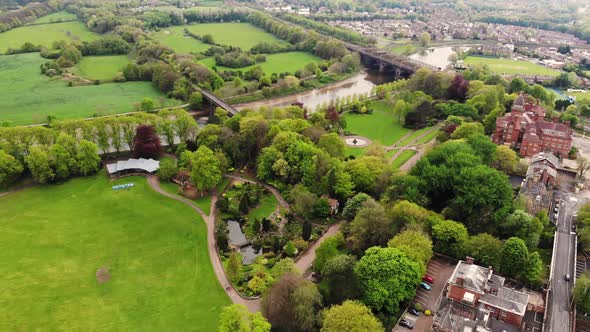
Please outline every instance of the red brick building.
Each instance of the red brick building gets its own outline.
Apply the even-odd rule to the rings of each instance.
[[[571,149],[572,143],[572,130],[568,124],[559,123],[556,116],[552,122],[545,121],[545,110],[537,103],[530,102],[530,98],[520,93],[514,103],[511,112],[497,119],[496,124],[496,129],[493,138],[494,143],[501,145],[507,145],[516,150],[524,157],[531,157],[538,153],[548,151],[560,156],[566,157]]]

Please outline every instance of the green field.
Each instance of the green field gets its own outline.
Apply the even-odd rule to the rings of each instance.
[[[106,80],[113,79],[117,73],[121,71],[129,62],[127,55],[116,55],[114,56],[89,56],[83,57],[81,61],[77,65],[77,71],[79,75],[87,79],[96,80]]]
[[[212,198],[209,194],[208,196],[201,197],[193,200],[198,207],[202,209],[205,214],[210,214]],[[180,196],[179,191],[179,186],[174,183],[166,181],[161,181],[160,184],[161,188],[170,193]]]
[[[279,74],[285,72],[293,73],[298,70],[303,68],[307,64],[313,61],[320,62],[321,59],[307,52],[286,52],[280,53],[266,55],[266,61],[255,65],[235,69],[221,66],[217,66],[215,64],[215,60],[213,57],[205,58],[199,62],[211,68],[216,66],[218,71],[232,70],[233,71],[237,70],[246,71],[258,65],[260,66],[266,74],[270,74],[275,73]]]
[[[470,65],[487,65],[492,72],[499,74],[517,75],[515,74],[528,75],[557,76],[560,72],[556,70],[537,64],[528,61],[505,59],[472,56],[468,56],[464,61],[465,64]]]
[[[7,56],[0,56],[0,108],[0,120],[9,120],[18,125],[45,122],[47,114],[53,114],[59,119],[89,117],[96,114],[103,115],[134,111],[134,103],[138,103],[145,97],[153,98],[159,105],[162,95],[148,82],[111,83],[107,84],[73,87],[68,87],[65,82],[49,78],[40,74],[39,66],[47,60],[41,58],[37,53],[31,53]],[[177,105],[178,101],[167,99],[162,99],[165,105]]]
[[[0,52],[4,52],[9,48],[20,48],[25,42],[29,42],[35,45],[41,45],[47,47],[51,47],[53,42],[63,40],[70,41],[74,40],[87,41],[98,39],[99,35],[93,33],[88,30],[84,24],[78,21],[49,24],[35,25],[20,27],[1,33],[0,34]]]
[[[436,137],[439,133],[439,131],[437,130],[432,130],[434,131],[430,132],[422,137],[417,143],[420,144],[424,144],[429,142]]]
[[[416,130],[410,135],[407,138],[400,142],[396,142],[397,145],[400,146],[405,146],[409,144],[414,143],[414,139],[415,141],[416,139],[427,131],[431,129],[431,127],[424,127],[424,128]]]
[[[403,128],[397,119],[392,115],[390,106],[380,100],[372,103],[370,107],[373,109],[373,114],[362,114],[346,113],[345,117],[347,124],[347,130],[354,134],[366,137],[377,143],[387,146],[391,145],[409,132],[411,129]]]
[[[208,255],[206,226],[198,214],[184,204],[165,197],[153,191],[143,177],[129,177],[112,182],[102,173],[96,176],[75,179],[59,185],[38,186],[0,198],[0,272],[3,281],[0,302],[3,317],[10,318],[0,320],[0,331],[88,331],[107,330],[130,331],[177,331],[181,330],[216,331],[218,318],[221,308],[230,302],[216,278]],[[100,284],[96,277],[97,269],[109,267],[110,280]],[[133,182],[134,187],[128,190],[113,191],[111,185]]]
[[[585,91],[587,92],[564,92],[565,94],[570,95],[576,97],[576,101],[581,101],[583,100],[590,101],[590,91]]]
[[[404,150],[396,159],[392,161],[391,165],[392,169],[398,169],[404,164],[417,153],[416,151],[412,150]]]
[[[181,28],[187,27],[190,32],[201,36],[207,34],[211,34],[215,42],[219,44],[235,46],[239,47],[243,50],[248,50],[252,47],[260,42],[273,42],[286,43],[273,35],[248,23],[208,23],[206,24],[199,24],[183,26]]]
[[[162,45],[170,47],[178,53],[199,53],[207,50],[210,46],[192,37],[184,35],[184,28],[187,26],[177,26],[173,27],[169,27],[153,34],[152,35],[154,39],[158,41]]]
[[[76,15],[65,11],[62,11],[54,13],[44,16],[43,16],[33,22],[33,23],[38,24],[49,23],[53,23],[67,21],[74,20],[78,19]]]

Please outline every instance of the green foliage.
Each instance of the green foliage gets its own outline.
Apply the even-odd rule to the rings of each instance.
[[[30,171],[32,176],[35,181],[41,184],[45,183],[53,179],[54,174],[51,168],[48,154],[39,147],[34,146],[29,149],[29,154],[25,158],[27,166]]]
[[[284,248],[284,250],[287,255],[287,256],[292,257],[296,255],[298,251],[296,247],[294,245],[292,241],[288,241]]]
[[[370,309],[360,302],[347,300],[340,305],[333,306],[323,312],[323,324],[320,332],[336,332],[347,331],[354,332],[358,331],[373,332],[383,332],[384,330],[382,323],[373,315]]]
[[[178,173],[178,169],[177,165],[176,160],[175,160],[171,158],[166,158],[160,161],[160,167],[158,171],[158,177],[162,180],[168,181],[169,180],[175,175]]]
[[[336,235],[326,238],[315,250],[316,258],[313,264],[314,271],[321,272],[324,268],[325,264],[332,258],[340,254],[344,246],[344,238],[342,233],[337,233]]]
[[[500,228],[503,234],[506,236],[514,235],[524,240],[529,250],[535,249],[538,246],[541,234],[543,230],[543,225],[538,218],[534,218],[526,212],[522,210],[516,210],[511,214],[500,224]]]
[[[338,134],[333,133],[322,135],[317,146],[327,152],[330,156],[341,159],[344,157],[345,145],[343,141]]]
[[[474,135],[470,135],[466,140],[468,144],[472,147],[476,155],[481,159],[483,163],[489,166],[495,162],[496,158],[496,151],[497,147],[488,137],[482,134],[476,134]]]
[[[493,266],[496,270],[500,265],[500,259],[503,243],[501,240],[487,233],[480,233],[469,238],[466,245],[468,255],[474,258],[479,265],[486,266]]]
[[[99,166],[100,158],[98,154],[98,150],[97,145],[93,143],[84,139],[81,139],[78,145],[78,149],[76,158],[78,170],[82,175],[86,175],[94,173],[99,170]]]
[[[12,156],[8,154],[2,150],[0,150],[0,188],[5,187],[9,185],[15,181],[20,176],[24,169],[21,163]]]
[[[528,250],[525,243],[522,239],[516,237],[512,237],[505,241],[505,242],[501,252],[501,269],[502,273],[508,276],[512,277],[516,277],[520,275],[526,265],[528,257]]]
[[[189,99],[189,108],[192,109],[199,109],[202,105],[203,101],[203,97],[201,93],[197,91],[196,91],[192,93]]]
[[[412,298],[415,294],[415,290],[420,281],[421,277],[419,264],[410,260],[402,251],[396,248],[388,248],[372,247],[367,250],[355,267],[355,273],[360,283],[363,295],[363,302],[375,310],[383,310],[389,313],[394,313],[398,312],[400,304]]]
[[[377,188],[378,180],[384,171],[386,167],[385,161],[379,157],[369,156],[361,156],[363,157],[347,161],[345,167],[346,171],[350,173],[355,190],[361,192],[373,193]]]
[[[411,229],[407,229],[393,237],[388,243],[388,247],[396,248],[405,253],[408,258],[420,264],[420,274],[423,275],[426,271],[427,265],[433,254],[433,245],[431,240],[428,235],[421,231]]]
[[[241,265],[242,258],[239,252],[235,251],[233,251],[230,256],[229,259],[226,270],[229,279],[233,282],[237,282],[240,277],[241,272],[242,268],[242,263]]]
[[[468,138],[468,137],[479,134],[483,135],[484,133],[484,129],[482,124],[478,122],[468,122],[470,123],[465,123],[461,125],[451,134],[451,138],[454,139]]]
[[[269,322],[264,318],[260,312],[250,313],[244,305],[237,304],[233,304],[224,308],[219,317],[219,332],[270,332],[271,326]]]
[[[590,277],[588,274],[584,274],[577,278],[574,290],[574,297],[576,304],[577,311],[581,314],[585,314],[590,313]]]
[[[334,256],[328,260],[321,271],[322,275],[321,291],[326,302],[332,304],[340,303],[346,299],[354,299],[360,297],[360,291],[358,282],[353,270],[357,262],[354,256],[348,255],[341,254]]]
[[[221,179],[222,174],[221,173],[219,160],[211,150],[205,146],[200,146],[194,154],[191,162],[192,166],[191,175],[191,180],[200,191],[208,190],[213,188],[218,184]]]
[[[346,203],[342,212],[343,217],[350,221],[355,218],[358,211],[362,206],[364,202],[370,199],[373,200],[370,196],[362,192],[357,194],[353,197],[348,199]]]
[[[373,200],[368,200],[363,203],[361,208],[358,212],[355,218],[350,225],[350,239],[353,249],[358,252],[361,252],[370,247],[375,246],[382,246],[386,245],[387,241],[393,236],[394,232],[391,219],[386,216],[385,209],[378,203]]]
[[[538,252],[534,252],[529,255],[523,271],[522,272],[522,279],[526,281],[528,284],[538,286],[540,283],[543,272],[543,263],[540,256]]]
[[[453,257],[460,258],[464,257],[466,244],[468,238],[468,234],[467,230],[463,224],[450,220],[441,220],[439,219],[434,222],[432,226],[432,236],[435,251],[449,255]]]

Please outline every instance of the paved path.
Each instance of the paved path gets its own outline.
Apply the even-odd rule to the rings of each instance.
[[[290,209],[290,205],[288,203],[282,196],[278,190],[278,189],[273,186],[263,182],[256,180],[250,179],[237,175],[230,174],[226,174],[225,177],[232,179],[259,185],[263,186],[263,187],[271,192],[275,197],[278,201],[280,205],[281,206],[286,209]]]
[[[389,163],[392,163],[403,151],[408,150],[414,150],[418,152],[418,153],[410,158],[407,162],[400,166],[400,170],[405,171],[409,170],[416,162],[420,159],[427,149],[426,148],[433,145],[432,141],[436,138],[434,138],[428,142],[422,144],[414,145],[409,145],[417,142],[421,139],[432,132],[440,129],[440,125],[435,125],[430,130],[426,131],[417,137],[411,142],[407,146],[399,147],[395,154],[390,158]],[[412,133],[409,133],[397,141],[402,143],[404,139]],[[395,144],[394,145],[386,148],[387,151],[397,148]]]
[[[302,273],[305,273],[307,269],[311,266],[314,261],[316,257],[315,250],[326,238],[331,236],[337,233],[340,229],[341,223],[337,223],[330,226],[326,232],[315,242],[308,248],[304,254],[297,258],[295,265]]]

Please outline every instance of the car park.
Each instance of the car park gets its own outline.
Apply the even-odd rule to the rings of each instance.
[[[427,275],[423,277],[422,280],[422,281],[427,282],[431,284],[435,283],[434,282],[434,279],[430,276]]]
[[[429,291],[431,290],[431,286],[427,283],[425,282],[421,282],[420,287],[425,290]]]
[[[406,320],[404,320],[402,319],[399,323],[399,325],[405,327],[409,329],[413,329],[414,325],[414,324]]]
[[[415,316],[420,316],[420,312],[414,308],[411,309],[407,311],[409,312],[409,313]]]

